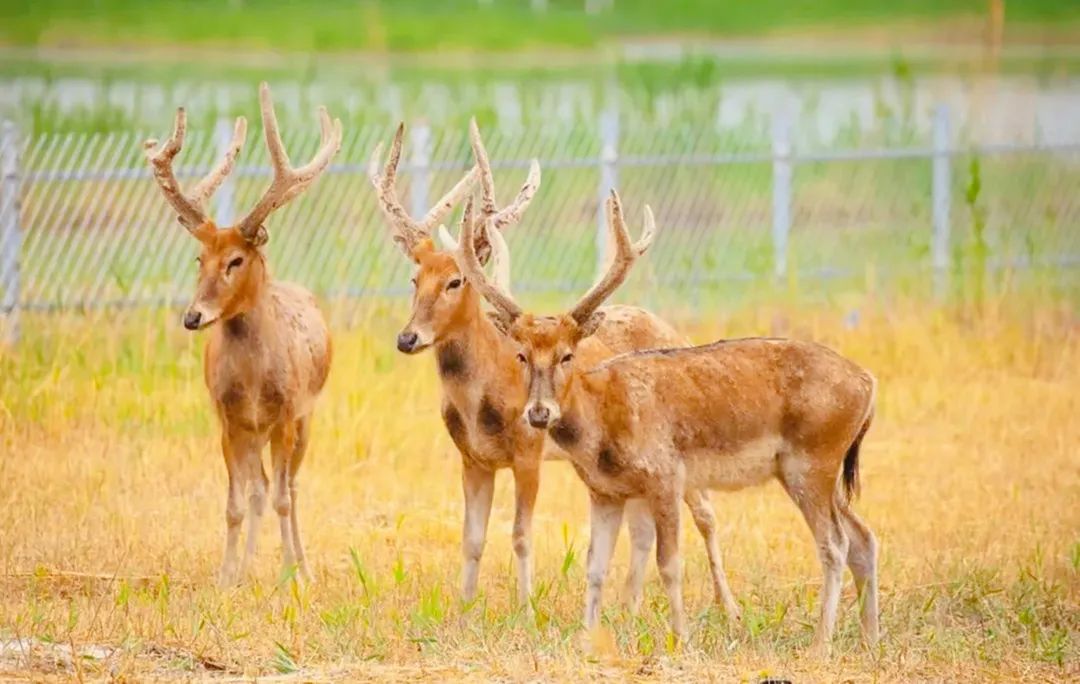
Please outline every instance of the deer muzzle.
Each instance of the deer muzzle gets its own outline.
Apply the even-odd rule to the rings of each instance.
[[[531,402],[526,408],[525,415],[526,420],[532,427],[540,429],[546,429],[560,419],[561,413],[557,405],[551,402],[545,401]]]
[[[221,314],[220,310],[211,310],[197,303],[193,303],[185,312],[183,318],[183,325],[187,330],[194,331],[203,329],[217,321]]]
[[[197,311],[189,310],[185,312],[183,319],[183,324],[186,329],[194,331],[199,329],[201,320],[201,313]]]
[[[400,352],[407,353],[411,353],[414,351],[419,339],[419,337],[417,333],[410,331],[402,331],[397,337],[397,348]]]
[[[407,354],[415,354],[420,352],[429,347],[433,342],[433,336],[429,331],[425,330],[425,326],[410,323],[397,335],[396,344],[398,351]]]

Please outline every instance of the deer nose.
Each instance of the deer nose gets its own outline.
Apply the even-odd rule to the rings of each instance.
[[[188,310],[183,317],[183,324],[186,329],[194,331],[198,329],[201,321],[201,313],[197,311]]]
[[[546,428],[550,420],[550,410],[546,407],[542,405],[532,405],[527,412],[527,419],[531,426],[538,428]]]
[[[414,332],[410,332],[406,331],[399,334],[397,338],[397,347],[399,351],[406,353],[413,351],[418,341],[418,334]]]

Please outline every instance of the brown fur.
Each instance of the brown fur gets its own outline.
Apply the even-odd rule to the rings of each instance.
[[[201,244],[199,276],[191,310],[200,310],[209,316],[203,326],[211,325],[204,358],[204,378],[222,427],[224,452],[230,480],[227,520],[229,531],[221,581],[228,584],[235,580],[236,546],[239,527],[244,517],[240,501],[245,485],[252,489],[249,513],[252,517],[245,568],[250,557],[267,484],[259,453],[268,441],[274,453],[275,509],[283,519],[283,543],[287,565],[296,562],[303,576],[310,575],[295,519],[296,475],[303,458],[311,412],[328,375],[332,352],[328,328],[312,294],[297,285],[271,280],[264,254],[235,229],[220,230],[209,222],[194,232]],[[241,263],[230,268],[230,263],[239,258]]]
[[[546,458],[563,458],[562,450],[546,448],[543,433],[529,427],[521,417],[527,399],[526,380],[516,356],[517,348],[481,309],[481,297],[468,282],[448,291],[447,284],[462,275],[453,254],[436,250],[430,241],[422,241],[413,254],[416,266],[412,314],[403,331],[420,333],[424,347],[433,346],[442,383],[444,422],[463,459],[463,465],[477,481],[491,478],[497,469],[510,468],[519,476],[538,483],[540,463]],[[597,332],[599,358],[606,358],[614,353],[659,346],[684,345],[686,340],[653,314],[635,307],[614,306],[603,309],[604,318]],[[530,544],[524,536],[531,523],[535,491],[519,487],[519,493],[533,497],[517,501],[521,519],[515,525],[515,548],[525,550]],[[690,492],[687,497],[701,498],[692,509],[707,540],[716,533],[715,516],[706,497]],[[730,594],[721,567],[716,567],[717,599],[735,619],[740,611]],[[484,542],[465,539],[466,564],[478,559]],[[640,601],[640,577],[631,575],[627,580],[630,603]],[[467,570],[463,595],[470,599],[475,589],[475,575]],[[643,551],[638,543],[633,552],[646,555],[651,548],[652,531],[646,530],[647,543]],[[552,441],[566,449],[559,431],[552,431]],[[529,587],[523,587],[520,594],[527,599]],[[643,557],[631,565],[642,565]]]
[[[184,146],[187,117],[183,108],[177,110],[173,133],[160,147],[155,139],[143,143],[156,182],[181,223],[201,243],[199,274],[194,299],[184,316],[184,327],[194,330],[213,326],[204,355],[204,377],[222,427],[222,449],[228,472],[229,483],[226,510],[227,533],[221,581],[229,585],[236,579],[239,530],[245,516],[240,500],[250,488],[247,544],[242,569],[247,569],[253,556],[268,484],[260,453],[270,442],[274,483],[273,504],[278,514],[285,567],[296,563],[302,578],[310,578],[297,521],[297,475],[310,438],[310,415],[330,369],[331,347],[327,326],[311,294],[299,286],[272,281],[262,249],[269,237],[264,224],[271,213],[299,195],[320,176],[341,146],[341,120],[332,120],[324,107],[319,107],[321,142],[311,162],[294,169],[282,143],[268,83],[260,84],[260,105],[265,139],[273,173],[271,182],[253,208],[235,226],[220,230],[207,216],[206,203],[232,170],[246,135],[246,119],[238,117],[229,146],[206,176],[184,191],[173,172],[173,162]]]
[[[592,503],[585,618],[587,629],[599,622],[602,587],[627,499],[647,499],[655,522],[658,564],[671,607],[671,626],[677,637],[685,636],[679,544],[679,499],[686,500],[692,511],[703,502],[696,493],[705,488],[736,489],[777,478],[800,509],[817,542],[824,578],[821,615],[814,643],[821,649],[828,649],[838,607],[844,560],[852,570],[862,601],[863,636],[872,644],[878,638],[876,542],[870,530],[850,511],[847,491],[854,482],[858,445],[872,416],[875,381],[867,372],[827,348],[810,343],[771,339],[723,341],[699,347],[631,352],[612,358],[612,350],[595,332],[606,316],[598,307],[624,282],[630,268],[652,243],[655,225],[651,210],[646,205],[644,234],[636,244],[629,238],[618,195],[613,191],[607,202],[608,226],[616,249],[605,275],[562,317],[538,317],[525,313],[501,284],[488,280],[472,247],[473,229],[466,224],[460,255],[464,270],[496,310],[503,329],[519,346],[518,357],[526,368],[528,398],[523,416],[564,444],[576,471],[590,489]],[[499,259],[506,255],[506,243],[494,232],[491,246]]]
[[[497,281],[509,281],[509,257],[501,231],[519,222],[540,184],[539,162],[533,160],[527,179],[510,204],[500,209],[497,205],[492,173],[476,121],[470,122],[470,140],[477,165],[420,220],[409,215],[397,198],[394,181],[401,154],[403,127],[397,129],[386,165],[379,171],[380,148],[374,152],[368,172],[395,241],[417,265],[412,317],[398,338],[398,349],[411,354],[434,345],[443,391],[443,415],[447,428],[462,455],[465,508],[463,539],[463,598],[470,601],[475,593],[480,559],[485,541],[496,469],[508,467],[514,471],[516,498],[513,544],[518,563],[518,597],[528,608],[531,591],[531,524],[544,450],[543,436],[526,428],[519,417],[526,400],[524,378],[515,351],[501,334],[507,321],[504,310],[485,315],[480,308],[481,293],[490,300],[499,291],[486,287],[481,268],[490,256]],[[645,310],[615,306],[595,316],[588,327],[614,351],[685,343],[671,328]],[[688,491],[687,500],[706,543],[717,596],[731,615],[738,617],[739,609],[726,582],[715,537],[715,517],[707,495]],[[655,536],[655,526],[644,506],[634,503],[630,522],[632,553],[627,585],[632,610],[641,599],[645,562]],[[431,240],[432,230],[456,202],[467,197],[473,179],[479,177],[482,198],[477,212],[469,195],[462,214],[460,242],[441,229],[440,238],[450,253],[437,253]],[[555,442],[575,439],[570,430],[554,434]],[[469,283],[463,276],[463,267],[482,274]],[[606,279],[600,289],[616,283]]]
[[[612,357],[601,339],[581,336],[580,327],[572,317],[536,317],[526,314],[515,320],[509,332],[526,358],[530,377],[530,406],[553,399],[558,407],[557,420],[548,428],[554,439],[567,423],[577,439],[564,441],[574,467],[595,497],[613,502],[642,497],[651,502],[660,540],[667,539],[668,551],[658,553],[658,565],[677,565],[677,504],[686,489],[737,489],[777,478],[803,511],[822,549],[824,563],[829,566],[841,549],[846,556],[850,515],[842,481],[845,457],[867,428],[872,410],[875,382],[869,373],[825,347],[812,343],[778,339],[727,340],[699,347],[632,352]],[[685,628],[681,602],[672,600],[673,628],[680,635]],[[817,639],[825,646],[831,633],[830,615],[824,612]],[[870,640],[876,638],[876,589],[872,614],[863,614]],[[857,561],[870,563],[863,548]],[[859,584],[877,580],[862,576]]]
[[[251,246],[234,231],[214,229],[213,235],[200,238],[203,248],[195,303],[205,306],[218,302],[222,324],[211,329],[204,360],[205,380],[223,425],[266,433],[273,425],[307,416],[315,397],[324,385],[329,371],[331,347],[328,329],[314,298],[308,291],[290,283],[271,281],[262,251]],[[231,281],[225,281],[226,262],[238,254],[244,255],[244,263],[231,274]]]

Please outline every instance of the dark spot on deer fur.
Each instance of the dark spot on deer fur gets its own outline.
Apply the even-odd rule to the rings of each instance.
[[[437,360],[440,376],[445,379],[450,379],[463,380],[467,378],[467,366],[463,350],[458,342],[449,342],[439,347],[437,351]]]
[[[248,324],[245,315],[240,315],[227,319],[224,323],[225,331],[228,336],[234,339],[242,339],[246,337],[248,333]]]
[[[560,447],[567,448],[574,446],[580,439],[580,431],[576,422],[572,419],[564,417],[549,429],[549,434]]]
[[[233,382],[225,389],[220,398],[221,403],[228,409],[235,408],[243,402],[244,398],[243,386],[239,383]]]
[[[467,439],[465,425],[461,415],[457,408],[448,403],[444,408],[442,414],[443,420],[448,432],[455,444],[462,453],[465,453],[467,446]]]
[[[617,451],[611,444],[602,444],[598,454],[598,459],[597,464],[600,471],[607,475],[614,475],[621,471],[622,467],[619,461],[619,456]]]
[[[485,395],[482,400],[479,409],[478,418],[478,423],[482,431],[488,435],[494,435],[503,431],[505,427],[505,422],[501,413],[497,407],[493,404],[489,397]]]
[[[281,388],[278,384],[271,381],[267,381],[263,383],[260,392],[260,400],[263,409],[272,412],[278,411],[285,404],[285,395]]]

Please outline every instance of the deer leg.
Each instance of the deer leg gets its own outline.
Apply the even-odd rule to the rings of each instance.
[[[242,501],[246,480],[246,472],[239,461],[227,432],[223,431],[221,441],[223,454],[228,474],[228,487],[225,513],[226,525],[226,536],[224,554],[219,580],[220,585],[224,587],[233,585],[237,578],[238,548],[240,531],[244,518],[244,512]]]
[[[680,497],[677,491],[650,500],[651,508],[656,525],[657,543],[657,563],[660,575],[669,599],[671,630],[678,641],[684,642],[687,635],[682,593],[681,561],[679,547],[680,523]]]
[[[312,582],[312,575],[308,565],[297,519],[297,496],[298,490],[297,473],[304,459],[309,441],[310,435],[310,415],[296,421],[296,440],[289,470],[289,489],[291,501],[290,522],[292,537],[292,545],[301,578],[306,582]]]
[[[532,521],[539,483],[539,471],[538,462],[526,465],[514,465],[515,487],[515,516],[512,539],[514,552],[517,560],[518,580],[518,603],[531,612],[532,580],[531,534]]]
[[[293,546],[294,541],[291,522],[293,505],[289,484],[291,464],[296,442],[295,426],[293,421],[278,425],[271,438],[271,454],[273,478],[273,506],[278,516],[282,548],[283,572],[296,565],[296,557]]]
[[[822,567],[823,579],[820,616],[811,649],[822,655],[828,655],[839,604],[845,562],[848,552],[848,538],[841,524],[841,514],[834,500],[835,481],[823,478],[814,480],[795,467],[786,472],[782,464],[781,479],[786,491],[800,509],[814,537]]]
[[[590,543],[587,560],[587,587],[584,620],[585,628],[591,630],[599,625],[603,584],[608,570],[622,520],[625,501],[607,499],[593,494],[591,498],[590,525]]]
[[[241,566],[241,573],[245,575],[250,572],[253,564],[257,545],[257,539],[262,516],[265,508],[268,480],[262,464],[261,455],[262,444],[253,440],[245,440],[245,446],[242,455],[244,467],[247,469],[249,490],[248,526],[245,553]]]
[[[877,554],[877,542],[873,533],[859,517],[847,507],[840,507],[840,518],[849,540],[847,563],[853,575],[861,607],[861,623],[863,639],[868,646],[876,646],[879,636]]]
[[[687,490],[684,499],[691,512],[695,524],[705,543],[714,589],[715,602],[723,605],[728,616],[735,620],[741,620],[741,610],[728,584],[717,537],[715,513],[706,490]]]
[[[465,510],[462,547],[464,560],[462,584],[462,601],[469,602],[475,598],[481,556],[484,548],[494,489],[494,472],[463,464],[463,487],[465,503]]]
[[[642,599],[648,557],[652,550],[656,535],[656,527],[647,502],[643,499],[631,499],[626,502],[627,524],[631,545],[630,566],[626,577],[624,591],[627,608],[631,614],[637,615]]]

